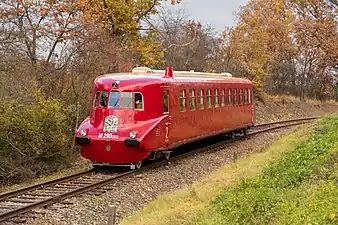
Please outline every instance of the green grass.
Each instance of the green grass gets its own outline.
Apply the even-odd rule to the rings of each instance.
[[[261,174],[253,178],[248,178],[242,179],[240,183],[231,187],[225,188],[219,196],[212,203],[216,216],[211,224],[331,224],[338,223],[338,178],[337,174],[338,170],[338,146],[337,142],[338,138],[338,116],[332,116],[324,119],[320,122],[310,137],[298,143],[293,151],[283,153],[279,159],[267,165],[263,170]]]
[[[261,152],[251,155],[223,168],[189,187],[169,195],[164,195],[149,203],[146,207],[122,222],[123,225],[134,224],[161,225],[230,224],[338,224],[338,115],[327,117],[314,124],[305,127],[292,134],[283,137]]]

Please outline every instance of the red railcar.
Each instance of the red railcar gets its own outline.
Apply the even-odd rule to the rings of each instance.
[[[143,66],[135,69],[130,73],[124,73],[110,74],[98,77],[94,80],[93,103],[90,115],[79,127],[75,135],[76,143],[80,147],[82,156],[91,161],[93,165],[126,165],[136,168],[140,167],[143,160],[153,158],[154,154],[162,153],[169,158],[169,152],[183,144],[223,133],[244,132],[254,124],[254,107],[252,103],[252,82],[246,79],[234,78],[228,74],[205,73],[174,71],[169,67],[165,71],[149,69]]]

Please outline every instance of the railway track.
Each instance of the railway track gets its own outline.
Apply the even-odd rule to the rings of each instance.
[[[135,170],[121,173],[98,173],[93,169],[81,172],[53,180],[33,185],[6,193],[0,194],[0,222],[20,215],[38,208],[60,202],[71,197],[97,189],[101,189],[104,191],[111,189],[106,186],[113,182],[129,176],[137,174],[153,168],[167,164],[167,160],[163,160]],[[170,162],[184,158],[201,152],[210,151],[216,151],[222,149],[229,143],[265,132],[271,131],[292,126],[300,125],[321,117],[309,117],[305,118],[282,121],[256,125],[245,135],[234,135],[231,139],[223,140],[213,144],[177,155],[169,159]]]

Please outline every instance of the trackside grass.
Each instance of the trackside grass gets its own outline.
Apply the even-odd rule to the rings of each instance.
[[[215,224],[338,224],[338,131],[338,115],[324,118],[318,125],[312,134],[305,140],[298,142],[293,151],[283,153],[279,159],[267,165],[263,170],[261,174],[255,177],[242,179],[237,185],[224,189],[220,195],[212,202],[213,206],[218,218],[214,220]]]
[[[143,225],[213,224],[336,224],[338,216],[338,120],[338,114],[322,119],[314,124],[299,129],[294,133],[283,137],[259,153],[252,154],[247,157],[225,167],[189,187],[171,194],[161,196],[149,203],[146,207],[122,222],[123,225]]]

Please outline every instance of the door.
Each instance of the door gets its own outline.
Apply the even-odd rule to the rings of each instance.
[[[162,86],[162,105],[163,115],[166,115],[166,117],[163,122],[164,126],[163,125],[164,133],[164,140],[165,146],[166,146],[170,145],[171,141],[171,132],[172,118],[170,110],[170,87],[168,86]]]

